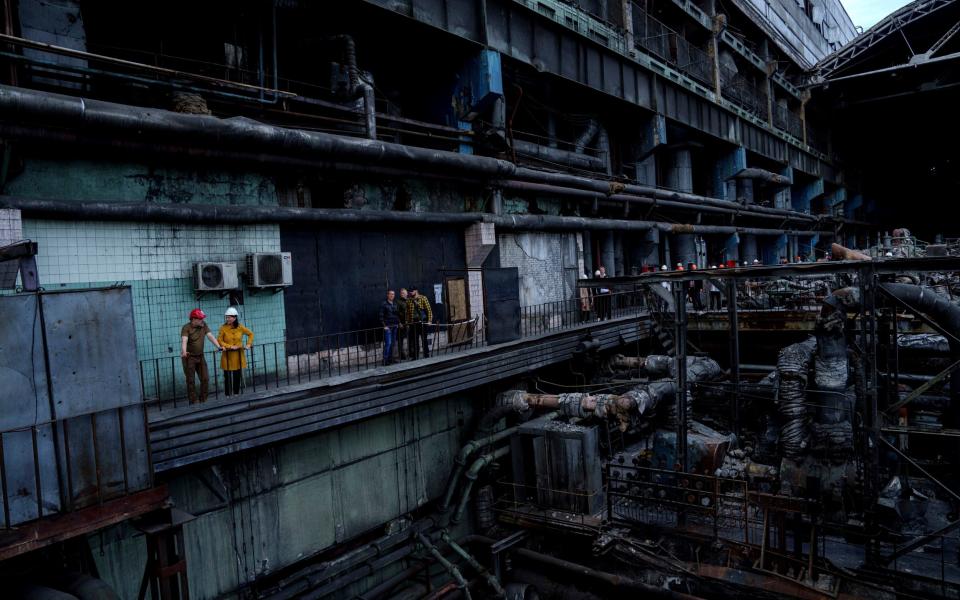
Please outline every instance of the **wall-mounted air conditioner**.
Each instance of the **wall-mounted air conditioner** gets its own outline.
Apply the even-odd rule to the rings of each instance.
[[[292,256],[290,252],[280,252],[276,253],[255,253],[247,256],[247,275],[250,286],[256,288],[278,288],[292,285]]]
[[[239,288],[239,282],[237,264],[229,262],[199,262],[194,265],[193,273],[195,290],[201,292],[234,290]]]

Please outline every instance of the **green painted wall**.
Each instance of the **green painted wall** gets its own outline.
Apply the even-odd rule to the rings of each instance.
[[[456,454],[464,440],[464,424],[473,422],[472,399],[464,397],[443,399],[208,466],[180,473],[168,482],[176,505],[198,517],[184,528],[192,597],[202,599],[227,594],[263,575],[372,530],[441,496]],[[99,534],[89,540],[102,576],[125,598],[135,598],[144,564],[143,540],[126,524],[103,531],[101,556]],[[200,476],[211,482],[216,494],[201,482]],[[373,585],[386,575],[381,574],[368,583]]]

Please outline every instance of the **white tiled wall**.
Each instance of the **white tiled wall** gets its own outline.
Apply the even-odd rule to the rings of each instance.
[[[11,209],[0,209],[0,247],[13,243],[22,239],[21,216],[19,210]],[[5,262],[0,262],[0,289],[12,287],[16,284],[16,280],[19,269],[19,263],[16,261],[7,261]]]
[[[230,226],[190,225],[151,223],[86,222],[81,224],[67,221],[24,219],[23,235],[39,243],[38,268],[42,285],[69,284],[97,281],[127,281],[182,278],[190,276],[193,263],[200,261],[235,261],[242,273],[246,254],[256,252],[272,252],[280,250],[279,226],[274,225]]]

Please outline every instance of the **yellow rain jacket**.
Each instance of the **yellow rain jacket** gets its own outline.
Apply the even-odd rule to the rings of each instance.
[[[246,346],[253,346],[254,336],[252,331],[241,324],[236,327],[225,324],[220,327],[217,338],[219,342],[225,349],[222,354],[221,359],[221,369],[225,371],[233,371],[242,369],[247,367],[246,352],[243,348],[242,338],[245,334],[248,338]],[[232,350],[226,349],[234,346],[240,346],[241,350]]]

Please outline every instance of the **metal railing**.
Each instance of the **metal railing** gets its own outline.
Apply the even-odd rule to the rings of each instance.
[[[244,352],[247,365],[241,369],[242,393],[274,389],[367,370],[383,365],[384,327],[373,328],[260,344],[245,350],[227,350],[226,354]],[[157,409],[173,408],[190,403],[182,358],[176,355],[139,361],[145,401]],[[433,356],[462,352],[485,344],[483,321],[478,317],[472,320],[449,324],[429,324],[425,326],[429,353]],[[230,396],[232,391],[225,389],[220,351],[208,351],[204,355],[209,377],[207,400]],[[400,331],[408,356],[412,356],[407,343],[413,343],[408,329]],[[399,349],[395,343],[392,357],[399,359]],[[195,400],[200,401],[200,386],[196,384]],[[419,357],[423,356],[422,341],[418,339]]]
[[[32,424],[0,431],[0,502],[2,506],[0,529],[8,529],[30,521],[99,504],[151,487],[153,483],[153,473],[150,460],[144,407],[138,403],[58,419],[42,420]]]
[[[673,529],[680,528],[727,539],[749,541],[749,499],[746,481],[626,465],[610,465],[605,465],[604,475],[607,491],[607,509],[610,520],[636,524],[655,525]]]
[[[720,72],[721,94],[724,98],[732,102],[748,112],[761,119],[766,120],[768,107],[766,90],[756,84],[736,71],[736,70],[720,64]]]
[[[802,140],[803,136],[803,123],[800,117],[787,107],[776,104],[773,107],[773,120],[774,126]]]
[[[788,278],[745,280],[737,282],[737,310],[766,311],[789,311],[820,310],[823,300],[830,292],[831,280],[812,277],[807,278],[795,276]],[[703,282],[702,288],[695,286],[691,287],[689,282],[683,283],[687,290],[687,311],[693,313],[722,311],[725,315],[727,308],[727,291],[708,282]]]
[[[229,350],[225,352],[244,352],[246,366],[241,369],[242,393],[269,390],[373,369],[383,364],[383,327],[259,344],[245,350]],[[611,319],[638,315],[645,311],[643,294],[640,290],[605,294],[584,293],[584,298],[525,306],[520,309],[520,337],[529,337]],[[185,405],[190,402],[182,357],[166,356],[139,361],[145,400],[156,411]],[[430,356],[448,355],[487,345],[483,317],[450,324],[426,325]],[[225,384],[220,352],[211,350],[204,354],[209,383],[206,400],[230,396]],[[409,332],[401,331],[405,353],[411,357]],[[198,402],[202,396],[198,381],[195,385],[195,398]],[[395,360],[400,357],[397,346],[391,354]],[[422,357],[422,340],[417,354]]]
[[[587,288],[583,288],[582,297],[570,300],[565,300],[521,307],[521,337],[529,337],[595,322],[641,314],[646,310],[644,295],[641,291],[614,292],[604,294],[596,293]]]
[[[713,77],[713,61],[708,53],[690,42],[677,32],[671,29],[648,13],[635,3],[633,7],[634,42],[636,47],[650,53],[675,67],[687,75],[705,85],[712,85]]]

